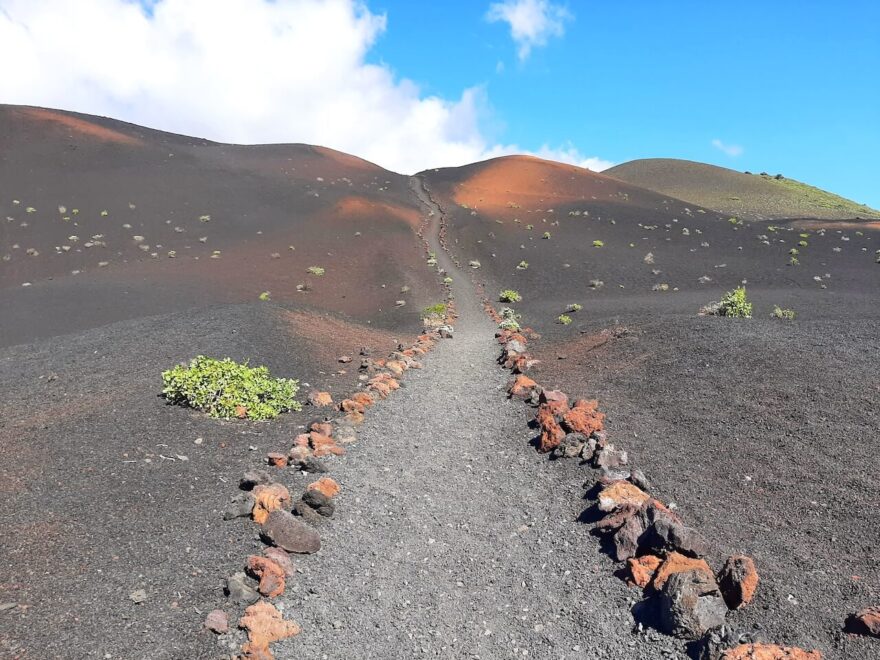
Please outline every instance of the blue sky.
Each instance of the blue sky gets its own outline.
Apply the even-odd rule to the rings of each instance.
[[[0,0],[0,59],[7,63],[0,79],[0,102],[42,105],[108,116],[174,132],[236,143],[305,142],[342,149],[401,172],[458,164],[507,153],[533,153],[597,169],[641,157],[676,157],[708,162],[741,170],[779,172],[880,208],[880,4],[877,0],[799,1],[545,0],[149,0]]]
[[[373,55],[433,92],[447,95],[472,84],[484,85],[493,111],[483,120],[500,139],[536,149],[542,144],[574,143],[579,150],[617,163],[644,157],[676,157],[708,162],[740,170],[780,172],[880,208],[880,1],[697,2],[648,0],[625,2],[571,1],[564,4],[573,18],[565,23],[565,33],[520,61],[506,25],[484,21],[486,6],[477,2],[414,3],[385,0],[370,6],[388,14],[388,31],[378,43]],[[712,145],[713,140],[742,148],[740,155],[728,155]]]

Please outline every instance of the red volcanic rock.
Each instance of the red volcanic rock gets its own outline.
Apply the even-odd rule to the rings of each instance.
[[[296,445],[288,452],[288,458],[289,462],[298,465],[304,463],[308,458],[312,456],[312,451],[308,446]]]
[[[754,562],[750,557],[743,555],[734,555],[728,558],[718,575],[718,583],[725,601],[730,609],[737,609],[751,602],[753,598],[759,582],[759,577]]]
[[[333,404],[332,398],[329,392],[314,391],[309,394],[308,399],[309,404],[316,407],[325,407]]]
[[[272,452],[267,455],[267,461],[269,465],[276,467],[286,467],[288,463],[288,457],[280,453]]]
[[[344,417],[345,422],[351,426],[358,426],[364,423],[364,412],[352,411]]]
[[[601,511],[608,512],[614,511],[628,505],[639,507],[650,498],[647,493],[632,484],[622,480],[616,481],[602,489],[598,496],[598,507]]]
[[[308,485],[306,489],[318,491],[329,498],[335,497],[340,491],[340,486],[331,478],[327,477],[323,477]]]
[[[742,644],[722,652],[719,660],[822,660],[822,654],[819,650],[808,651],[795,647],[786,647],[768,644]]]
[[[255,555],[250,555],[247,560],[246,571],[259,580],[258,592],[265,597],[272,598],[279,596],[284,592],[285,586],[285,575],[282,567],[268,558]]]
[[[541,393],[539,401],[543,404],[547,404],[549,408],[553,410],[554,414],[563,415],[568,411],[568,397],[562,392],[558,390],[548,390],[544,389]]]
[[[294,447],[309,447],[310,433],[305,433],[303,434],[298,434],[294,440]]]
[[[402,375],[405,370],[406,372],[407,366],[404,362],[398,360],[392,360],[385,363],[385,368],[393,374],[393,375],[398,377]]]
[[[253,520],[259,524],[263,524],[268,518],[271,512],[281,509],[289,508],[291,504],[291,498],[287,488],[280,484],[262,484],[255,486],[253,490],[254,502],[252,513]]]
[[[372,406],[375,402],[375,400],[369,393],[361,391],[356,393],[350,397],[350,399],[360,404],[365,408]]]
[[[715,577],[706,561],[702,559],[696,559],[688,557],[677,552],[671,552],[665,558],[653,577],[652,585],[654,589],[660,591],[668,579],[675,574],[690,571],[696,571],[702,573],[715,584]]]
[[[335,440],[328,435],[312,431],[309,435],[311,445],[313,452],[313,456],[318,458],[329,455],[341,455],[345,453],[343,448],[336,444]],[[352,415],[359,414],[362,420],[363,413],[351,412],[345,419],[349,419]]]
[[[514,380],[508,387],[508,392],[511,397],[517,397],[525,400],[530,398],[533,392],[538,388],[538,384],[533,380],[527,376],[520,374]]]
[[[219,635],[227,633],[229,629],[228,624],[228,615],[222,610],[217,609],[210,612],[207,616],[204,623],[204,627]]]
[[[854,614],[850,615],[846,621],[845,630],[851,633],[876,637],[880,637],[880,606],[871,606],[863,609]]]
[[[539,439],[538,450],[543,453],[549,452],[558,447],[566,435],[561,427],[552,416],[542,424],[542,431]]]
[[[271,604],[264,600],[248,607],[239,622],[239,626],[247,631],[249,642],[243,645],[242,650],[244,657],[250,660],[266,660],[274,657],[269,649],[269,645],[277,641],[297,635],[301,632],[300,626],[294,622],[283,620],[281,613]]]
[[[594,400],[589,401],[583,400],[577,400],[575,404],[568,412],[564,414],[562,422],[564,427],[570,432],[576,432],[581,433],[588,437],[595,432],[603,430],[605,417],[604,413],[598,411],[598,402]]]
[[[346,399],[341,401],[338,407],[340,411],[348,413],[353,412],[364,413],[364,406],[360,403],[351,399]]]
[[[654,555],[649,554],[636,558],[631,558],[626,561],[630,572],[631,579],[631,583],[643,589],[649,585],[657,570],[662,563],[662,559]]]
[[[315,432],[328,436],[332,435],[332,424],[328,422],[315,422],[310,425],[309,430]]]
[[[292,577],[295,573],[295,567],[289,553],[282,549],[277,547],[268,547],[263,549],[263,556],[272,561],[282,568],[285,577]]]

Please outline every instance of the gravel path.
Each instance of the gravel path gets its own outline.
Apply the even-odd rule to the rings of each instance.
[[[371,413],[346,457],[333,465],[332,475],[342,486],[336,517],[322,528],[324,546],[319,555],[298,559],[300,572],[281,601],[288,616],[303,624],[304,634],[274,646],[278,658],[391,658],[436,657],[640,658],[683,657],[680,644],[658,635],[633,634],[629,610],[637,595],[611,574],[612,563],[598,552],[598,543],[576,519],[584,507],[582,486],[590,471],[569,462],[551,462],[528,447],[527,409],[505,399],[506,373],[493,362],[498,350],[490,321],[485,317],[466,276],[438,251],[439,263],[455,278],[459,318],[454,339],[443,341],[425,361],[425,369],[407,374],[405,387]]]

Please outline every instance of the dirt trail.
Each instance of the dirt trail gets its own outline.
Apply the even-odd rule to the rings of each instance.
[[[426,360],[424,369],[408,373],[405,388],[368,416],[355,447],[332,467],[332,475],[342,486],[336,517],[322,529],[324,547],[317,556],[298,559],[299,574],[282,600],[289,617],[301,622],[305,633],[274,647],[278,658],[405,658],[420,657],[639,658],[684,657],[673,640],[632,634],[629,608],[636,595],[614,576],[586,526],[575,521],[583,508],[584,467],[550,462],[528,446],[527,410],[505,398],[506,373],[493,362],[498,350],[491,325],[465,272],[460,271],[436,245],[441,213],[416,179],[413,190],[434,214],[431,242],[440,264],[453,277],[459,318],[453,340],[443,341]]]

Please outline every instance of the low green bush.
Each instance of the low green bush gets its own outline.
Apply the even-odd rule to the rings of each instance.
[[[725,294],[720,303],[719,314],[721,316],[737,318],[751,318],[753,305],[748,301],[745,287],[738,287],[732,291]]]
[[[559,323],[564,325],[568,325],[572,323],[572,318],[566,314],[562,314],[556,319]]]
[[[445,319],[447,312],[447,305],[444,303],[438,303],[424,308],[421,313],[421,319]]]
[[[515,290],[502,290],[499,295],[499,299],[501,302],[512,303],[516,303],[521,302],[522,298],[519,292]]]
[[[774,318],[782,320],[794,320],[796,317],[796,313],[794,310],[790,309],[781,308],[776,304],[771,315]]]
[[[187,406],[202,411],[215,418],[247,417],[256,420],[274,419],[282,412],[301,409],[301,404],[294,399],[300,387],[296,379],[273,378],[266,367],[249,368],[246,364],[239,364],[229,358],[220,360],[200,355],[193,359],[189,365],[179,365],[162,373],[164,388],[162,393],[170,403]]]

